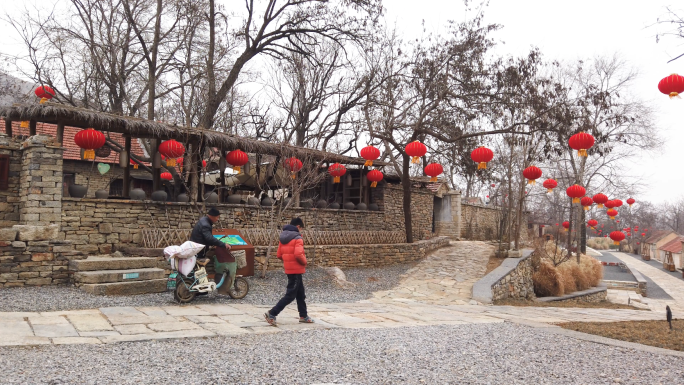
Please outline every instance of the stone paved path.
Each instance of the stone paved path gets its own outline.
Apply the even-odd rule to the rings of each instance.
[[[405,276],[396,288],[387,291],[375,292],[374,299],[413,299],[428,303],[446,305],[450,304],[461,305],[468,304],[472,296],[472,288],[475,282],[484,276],[490,256],[494,255],[495,247],[484,242],[472,241],[463,241],[459,242],[451,242],[449,246],[435,251],[413,268],[406,272]]]

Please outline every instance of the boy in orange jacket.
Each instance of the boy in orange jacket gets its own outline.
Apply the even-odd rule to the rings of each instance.
[[[304,250],[303,240],[300,232],[304,227],[303,220],[297,217],[292,219],[289,225],[284,226],[279,238],[280,241],[277,252],[277,258],[283,261],[284,270],[288,278],[287,290],[285,296],[269,311],[264,314],[266,321],[271,325],[276,325],[276,317],[284,308],[296,299],[298,311],[300,317],[299,322],[304,323],[313,323],[314,321],[308,316],[305,300],[305,291],[303,283],[302,276],[305,273],[307,262]]]

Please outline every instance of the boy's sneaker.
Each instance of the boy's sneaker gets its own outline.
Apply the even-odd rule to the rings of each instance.
[[[315,321],[308,316],[306,317],[300,317],[299,320],[300,323],[315,323],[313,322]]]
[[[264,313],[264,315],[266,322],[267,322],[272,326],[276,326],[276,317],[272,316],[269,312]]]

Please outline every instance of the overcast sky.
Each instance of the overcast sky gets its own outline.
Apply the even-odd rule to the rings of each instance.
[[[633,91],[656,107],[657,122],[667,140],[665,147],[655,153],[646,153],[632,160],[626,166],[632,176],[640,177],[646,182],[644,191],[634,198],[649,200],[655,203],[674,200],[684,195],[684,174],[679,172],[684,164],[684,131],[676,117],[683,117],[684,99],[671,100],[657,91],[657,81],[673,72],[684,74],[684,58],[667,65],[667,61],[684,52],[684,39],[669,38],[656,43],[655,34],[665,27],[652,25],[666,13],[666,6],[677,3],[671,1],[651,0],[579,0],[568,2],[541,0],[491,0],[489,6],[485,8],[485,22],[502,24],[503,29],[494,35],[501,43],[497,50],[507,54],[525,54],[533,46],[539,47],[547,59],[571,60],[591,58],[597,55],[611,56],[616,53],[641,73]],[[462,21],[467,16],[460,0],[385,0],[388,23],[395,23],[407,40],[421,34],[423,20],[429,32],[442,32],[448,20]],[[3,36],[2,53],[15,53],[22,47],[13,37],[13,30],[0,20],[0,32]],[[4,11],[11,13],[27,4],[33,4],[34,0],[2,0]],[[39,4],[45,5],[53,2],[43,0]],[[684,7],[675,5],[681,11]]]

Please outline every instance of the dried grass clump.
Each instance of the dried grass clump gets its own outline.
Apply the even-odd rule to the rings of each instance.
[[[539,269],[533,275],[533,281],[535,294],[539,297],[552,296],[561,296],[564,292],[563,282],[561,276],[551,262],[547,260],[542,260]]]
[[[580,267],[584,274],[587,278],[591,287],[598,286],[601,281],[603,277],[603,267],[599,261],[594,258],[585,255],[581,255],[580,260]]]
[[[608,250],[612,244],[612,240],[608,238],[602,237],[595,237],[587,240],[587,246],[593,249],[598,250]]]
[[[571,264],[565,263],[556,267],[556,269],[560,275],[563,282],[564,294],[571,293],[577,291],[577,287],[575,275],[574,276],[573,271]]]

